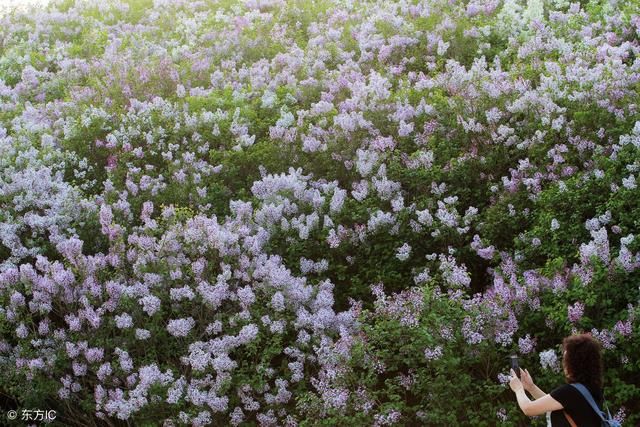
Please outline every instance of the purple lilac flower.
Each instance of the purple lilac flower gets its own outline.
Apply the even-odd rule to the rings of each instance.
[[[632,333],[632,323],[630,319],[629,319],[625,321],[619,320],[614,327],[614,330],[622,335],[626,337],[631,335]]]
[[[623,406],[621,406],[618,411],[613,417],[616,420],[622,425],[624,422],[626,418],[626,408]]]
[[[143,307],[143,311],[144,311],[150,316],[156,313],[160,308],[161,303],[160,299],[152,295],[148,295],[140,299],[140,303]]]
[[[22,338],[23,339],[28,337],[29,332],[26,326],[22,323],[16,328],[16,335],[18,338]]]
[[[430,361],[432,360],[436,360],[442,357],[443,353],[442,348],[443,347],[439,345],[432,348],[426,348],[424,352],[425,358]]]
[[[528,333],[525,337],[523,337],[519,338],[518,342],[520,353],[525,354],[527,354],[533,351],[535,347],[535,339],[530,337]]]
[[[511,375],[508,373],[504,373],[500,372],[502,373],[498,373],[497,377],[499,382],[503,385],[507,385],[511,379]]]
[[[579,322],[582,317],[583,316],[585,307],[583,303],[579,302],[576,302],[576,303],[567,307],[569,320],[571,323],[575,323]]]
[[[103,360],[104,354],[104,349],[100,348],[90,348],[84,351],[85,355],[85,356],[88,362],[91,363],[95,363],[100,361]]]
[[[400,420],[402,415],[399,411],[395,410],[391,410],[385,414],[376,414],[374,417],[374,421],[373,426],[377,427],[393,425],[397,424]]]
[[[615,349],[616,345],[616,339],[615,335],[610,331],[605,329],[603,330],[599,330],[594,327],[591,331],[592,336],[601,343],[604,349],[611,350]]]

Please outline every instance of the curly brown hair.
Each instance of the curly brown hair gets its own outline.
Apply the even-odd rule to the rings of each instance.
[[[563,363],[567,369],[566,378],[567,382],[572,383],[581,383],[594,389],[601,390],[603,386],[603,361],[601,347],[600,343],[593,338],[590,333],[584,333],[569,336],[563,339]]]

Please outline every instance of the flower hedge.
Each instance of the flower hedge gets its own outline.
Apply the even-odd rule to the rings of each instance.
[[[604,345],[606,398],[617,418],[632,426],[640,422],[640,239],[640,118],[640,4],[622,1],[508,0],[370,0],[197,0],[58,0],[43,8],[9,12],[0,18],[0,363],[0,388],[6,408],[53,408],[64,425],[375,425],[521,425],[526,422],[507,386],[507,355],[517,353],[540,387],[548,391],[562,382],[559,343],[573,331],[589,331]]]

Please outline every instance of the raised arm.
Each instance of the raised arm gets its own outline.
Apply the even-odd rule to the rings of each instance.
[[[515,374],[514,370],[511,370],[512,377],[509,383],[511,388],[515,393],[520,408],[526,416],[534,416],[543,414],[547,412],[563,409],[563,405],[552,397],[551,395],[545,394],[535,400],[531,401],[527,395],[521,382]]]
[[[537,385],[535,385],[527,369],[523,370],[520,367],[520,376],[522,384],[524,389],[532,395],[534,399],[538,399],[544,396],[546,393],[540,389]]]

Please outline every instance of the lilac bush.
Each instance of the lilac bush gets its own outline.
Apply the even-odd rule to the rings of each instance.
[[[638,309],[640,302],[639,175],[640,6],[634,2],[530,0],[415,1],[181,0],[55,0],[47,7],[5,13],[0,19],[0,365],[5,373],[0,388],[12,407],[56,408],[61,422],[71,425],[429,425],[516,425],[524,421],[504,383],[507,354],[517,353],[541,386],[549,389],[562,380],[558,345],[562,337],[576,331],[590,331],[605,347],[607,400],[625,423],[637,424],[640,407]]]

